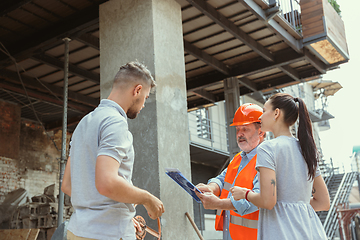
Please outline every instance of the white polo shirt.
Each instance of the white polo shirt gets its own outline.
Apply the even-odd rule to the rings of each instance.
[[[106,240],[118,240],[121,238],[124,240],[132,240],[136,239],[134,226],[131,219],[135,216],[135,210],[132,204],[128,204],[117,202],[102,195],[98,192],[95,186],[95,172],[96,158],[101,155],[110,156],[120,163],[118,174],[131,183],[134,158],[133,137],[128,128],[126,112],[116,103],[107,99],[103,99],[95,110],[86,115],[80,122],[74,131],[70,145],[71,171],[71,201],[75,211],[71,217],[68,228],[75,236]]]

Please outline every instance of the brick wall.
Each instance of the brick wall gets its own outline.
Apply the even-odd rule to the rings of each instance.
[[[0,203],[4,200],[5,196],[4,195],[9,192],[10,192],[19,188],[24,188],[25,183],[25,179],[21,177],[19,173],[18,168],[17,162],[12,159],[0,156]]]
[[[20,188],[25,188],[28,192],[29,197],[35,196],[43,193],[45,187],[55,183],[55,197],[58,193],[59,159],[61,155],[61,143],[62,131],[50,132],[46,133],[41,125],[33,122],[22,120],[20,115],[21,111],[18,105],[0,101],[0,205],[7,193]],[[67,142],[68,144],[72,134],[67,134]]]
[[[14,159],[18,158],[19,151],[20,129],[20,121],[21,123],[20,117],[21,111],[20,106],[8,102],[0,101],[0,156]]]
[[[44,188],[50,185],[55,183],[55,197],[56,197],[59,191],[58,190],[58,172],[49,172],[38,170],[28,170],[27,169],[26,174],[23,175],[22,180],[24,180],[24,187],[28,192],[28,196],[35,196],[40,195],[44,193]]]
[[[19,171],[19,168],[16,160],[11,159],[3,157],[0,157],[0,204],[4,200],[6,193],[10,192],[19,188],[23,188],[27,190],[29,198],[30,197],[38,195],[43,194],[44,188],[50,185],[55,183],[55,197],[58,193],[58,172],[49,172],[38,170],[33,170],[29,169],[24,172]]]

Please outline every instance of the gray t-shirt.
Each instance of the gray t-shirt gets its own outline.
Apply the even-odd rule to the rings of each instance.
[[[258,232],[258,239],[264,240],[269,239],[316,240],[327,239],[324,229],[316,213],[310,204],[311,193],[314,180],[308,181],[308,168],[302,155],[299,142],[296,138],[284,136],[279,136],[277,138],[264,142],[258,146],[256,170],[260,167],[265,167],[274,170],[276,175],[277,202],[272,210],[260,209],[259,215]],[[320,176],[320,172],[317,168],[315,177]]]
[[[128,131],[127,116],[123,109],[116,103],[110,100],[104,99],[97,108],[82,119],[73,133],[70,150],[71,172],[71,201],[75,211],[71,217],[68,228],[71,232],[77,236],[96,239],[109,240],[118,240],[121,238],[124,240],[133,240],[136,238],[133,224],[131,219],[135,216],[135,210],[132,204],[128,204],[117,202],[102,195],[98,192],[95,186],[95,172],[96,158],[101,155],[110,156],[120,163],[118,174],[131,183],[133,164],[134,160],[133,139],[132,134]]]

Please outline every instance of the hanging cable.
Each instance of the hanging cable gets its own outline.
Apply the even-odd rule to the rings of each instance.
[[[4,53],[11,59],[15,66],[18,77],[21,83],[23,89],[25,93],[26,97],[30,104],[30,106],[39,124],[40,124],[47,136],[52,142],[57,150],[57,151],[61,151],[60,150],[57,146],[55,141],[54,140],[49,134],[46,130],[44,125],[43,124],[40,120],[36,111],[29,96],[26,88],[23,82],[20,72],[19,73],[18,63],[17,63],[15,58],[10,54],[5,46],[4,46],[1,41],[0,44],[1,45],[3,49],[0,49],[3,53]]]

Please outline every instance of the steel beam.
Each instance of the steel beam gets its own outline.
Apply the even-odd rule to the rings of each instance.
[[[0,87],[9,91],[22,95],[26,98],[26,93],[30,97],[41,100],[41,101],[46,102],[50,104],[54,104],[60,107],[62,107],[62,101],[55,97],[46,93],[39,92],[34,90],[28,89],[25,92],[23,88],[19,85],[7,82],[8,81],[0,80]],[[93,108],[83,105],[76,103],[73,102],[69,103],[69,107],[71,107],[72,111],[78,112],[83,114],[89,112],[93,110]]]
[[[233,121],[234,115],[237,110],[240,106],[240,93],[238,79],[234,77],[230,78],[224,79],[224,93],[226,114],[227,130],[228,147],[229,155],[230,159],[234,159],[233,158],[239,151],[239,149],[236,138],[236,130],[235,128],[230,126],[230,123],[234,122]]]
[[[33,0],[2,0],[0,4],[0,17],[1,17],[12,11],[17,9],[28,3],[32,1]]]
[[[327,73],[326,72],[327,67],[326,67],[325,63],[324,63],[318,59],[311,53],[309,49],[305,48],[304,47],[304,51],[305,59],[313,65],[317,70],[323,74]]]
[[[292,48],[297,52],[300,53],[302,52],[302,42],[293,37],[288,31],[287,31],[274,19],[273,18],[269,19],[266,13],[266,11],[261,8],[255,1],[251,0],[237,0],[242,4],[250,11],[260,20],[272,30],[283,40]]]
[[[229,75],[230,71],[229,67],[225,64],[214,57],[213,57],[200,49],[193,45],[189,42],[184,39],[184,47],[185,51],[214,68],[224,74]]]
[[[279,86],[289,84],[289,85],[293,84],[297,84],[301,81],[306,81],[306,79],[317,76],[321,75],[320,71],[314,70],[307,70],[305,71],[299,72],[300,81],[296,81],[292,78],[290,76],[286,75],[282,77],[278,77],[264,81],[256,83],[255,83],[257,91],[262,91],[270,89],[279,87],[280,88]],[[188,108],[192,108],[198,106],[199,106],[210,103],[206,99],[200,98],[202,99],[197,99],[190,101],[188,101]],[[252,92],[251,90],[244,86],[245,87],[240,87],[240,91],[241,95],[244,95]],[[219,94],[214,94],[214,97],[218,100],[216,101],[220,101],[224,100],[224,94],[222,93],[217,93]]]
[[[248,35],[247,33],[242,30],[225,16],[207,2],[203,0],[186,0],[195,7],[201,12],[207,16],[231,34],[249,47],[254,51],[267,60],[273,63],[274,58],[270,51],[260,44],[255,40]]]
[[[76,37],[75,39],[97,50],[100,50],[99,39],[99,38],[88,33],[85,33],[81,35]]]
[[[291,66],[285,65],[284,66],[280,66],[279,69],[295,80],[297,81],[301,81],[300,77],[297,71],[290,67]]]
[[[197,90],[193,91],[194,94],[209,101],[214,103],[215,101],[216,103],[216,99],[214,95],[208,92],[203,89],[199,89],[201,90]]]
[[[286,65],[296,62],[304,60],[305,56],[301,54],[297,53],[291,49],[287,49],[279,51],[275,55],[275,62],[271,63],[262,58],[258,58],[242,63],[236,65],[230,66],[231,69],[230,76],[234,76],[240,79],[251,75],[256,74]],[[210,72],[197,77],[192,78],[188,79],[187,84],[187,91],[192,91],[197,90],[216,84],[229,76],[219,72]],[[247,82],[250,87],[251,85]],[[251,87],[254,88],[254,86]]]
[[[61,119],[57,121],[54,121],[50,123],[46,124],[45,123],[45,127],[48,131],[52,130],[56,130],[61,129],[63,124]],[[85,115],[80,115],[82,116],[72,117],[74,118],[69,118],[67,122],[67,127],[69,127],[79,123],[80,121],[84,116]]]
[[[238,79],[238,82],[249,89],[255,92],[258,91],[255,83],[250,81],[250,80],[244,77],[245,78],[242,78]]]
[[[37,89],[41,91],[45,91],[48,92],[47,88],[48,89],[52,92],[58,96],[62,96],[63,92],[63,88],[61,87],[55,86],[48,83],[42,82],[41,83],[37,80],[33,78],[29,77],[25,75],[21,75],[24,85],[33,89]],[[90,97],[71,91],[69,91],[69,99],[75,102],[77,102],[91,107],[95,107],[99,104],[99,100],[94,98]],[[1,69],[0,72],[0,76],[7,79],[19,84],[20,82],[19,78],[17,73],[6,69]]]
[[[72,36],[78,32],[85,28],[91,27],[95,24],[98,24],[99,18],[99,4],[107,0],[101,0],[95,5],[89,7],[73,14],[62,21],[56,23],[51,26],[23,39],[7,47],[8,50],[17,61],[23,60],[28,58],[32,56],[35,51],[42,48],[55,43],[61,42],[61,39],[65,37]],[[8,57],[3,54],[0,58],[0,66],[5,66],[13,64],[12,60]]]
[[[80,77],[84,78],[90,81],[95,83],[100,84],[100,74],[94,73],[91,72],[83,68],[77,66],[73,64],[69,64],[69,73],[73,74]],[[43,54],[37,54],[31,57],[32,59],[53,67],[59,70],[63,70],[64,64],[64,62],[56,58],[49,55]]]

